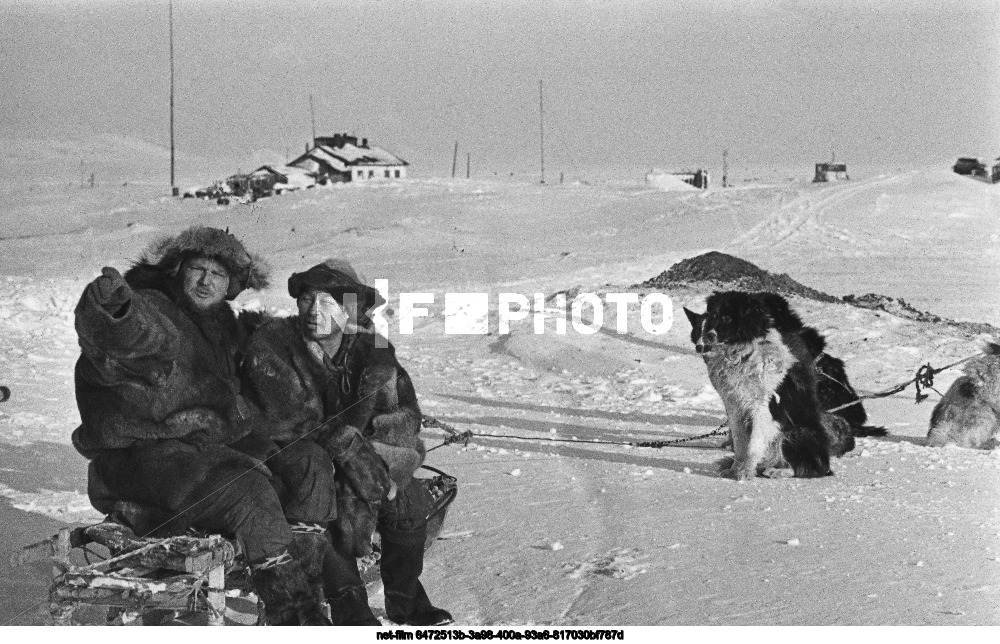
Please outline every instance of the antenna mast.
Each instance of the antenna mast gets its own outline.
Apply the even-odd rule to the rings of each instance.
[[[544,115],[543,92],[543,82],[541,78],[539,81],[539,94],[540,116],[540,158],[541,178],[540,183],[545,184],[544,163]]]
[[[315,147],[316,135],[315,120],[313,102],[313,95],[311,94],[309,95],[310,107],[310,111],[312,131],[312,138],[313,144]]]
[[[175,145],[174,122],[174,61],[172,0],[170,0],[168,5],[169,17],[169,41],[170,75],[169,118],[170,140],[170,178],[171,192],[172,196],[178,196],[179,192],[175,180]]]

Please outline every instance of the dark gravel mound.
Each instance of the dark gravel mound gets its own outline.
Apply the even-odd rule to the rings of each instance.
[[[841,303],[861,308],[883,311],[896,316],[922,322],[944,324],[960,328],[972,334],[1000,334],[1000,329],[987,323],[959,322],[916,309],[901,299],[876,294],[856,295],[846,295],[842,299],[805,286],[785,274],[772,274],[745,260],[715,251],[680,261],[659,275],[634,287],[641,288],[661,289],[699,284],[709,284],[716,288],[724,290],[763,291],[794,295],[824,302]]]
[[[946,320],[936,315],[918,310],[900,298],[894,298],[878,294],[871,293],[859,296],[853,295],[845,295],[843,301],[859,308],[884,311],[900,317],[926,322],[940,323]]]
[[[712,251],[696,257],[683,260],[675,264],[659,275],[639,285],[640,288],[665,288],[673,286],[686,286],[696,282],[709,283],[724,289],[748,291],[763,291],[795,295],[825,302],[840,302],[839,298],[808,287],[794,280],[786,274],[773,274],[760,268],[745,260],[716,251]]]
[[[910,319],[922,322],[941,323],[960,328],[972,334],[986,334],[997,335],[1000,329],[988,323],[966,322],[959,322],[930,313],[918,310],[901,298],[894,298],[878,294],[866,294],[861,296],[853,295],[845,295],[842,302],[861,308],[883,311],[899,317]]]

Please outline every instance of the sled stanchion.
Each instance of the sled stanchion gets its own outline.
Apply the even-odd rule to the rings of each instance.
[[[53,579],[58,579],[70,568],[71,528],[61,528],[55,538],[52,558],[53,566],[52,571]],[[50,618],[54,626],[71,626],[73,617],[76,607],[76,603],[50,594],[49,606]]]
[[[207,580],[207,603],[209,610],[208,621],[208,625],[213,626],[223,626],[226,606],[225,595],[225,565],[220,563],[216,565],[208,571]]]

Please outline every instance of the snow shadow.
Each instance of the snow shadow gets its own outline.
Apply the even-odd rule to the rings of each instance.
[[[434,396],[446,398],[480,406],[544,413],[556,413],[567,416],[621,421],[622,422],[647,423],[658,426],[679,425],[716,428],[723,421],[723,416],[705,414],[687,415],[664,415],[635,412],[622,413],[591,409],[570,408],[500,400],[468,395],[434,392]]]
[[[23,445],[12,445],[0,443],[0,484],[21,491],[35,491],[41,489],[57,491],[85,491],[87,486],[87,472],[88,462],[70,445],[42,441]]]
[[[876,436],[866,437],[866,439],[880,442],[903,443],[908,443],[917,446],[926,447],[926,438],[922,436],[917,436],[917,437],[894,434],[891,433],[884,436]]]
[[[690,356],[696,356],[698,355],[694,349],[683,349],[675,346],[641,338],[629,333],[620,333],[616,330],[606,328],[602,326],[598,329],[598,333],[622,342],[671,354]]]
[[[47,561],[31,563],[15,568],[11,567],[10,558],[24,547],[52,536],[68,524],[52,517],[15,508],[10,498],[0,495],[0,625],[28,625],[48,623],[48,587],[51,582],[51,564]],[[69,445],[47,442],[37,442],[25,445],[12,445],[0,443],[0,484],[17,492],[60,491],[86,491],[87,461]]]
[[[52,564],[47,560],[27,564],[14,568],[10,562],[11,556],[26,546],[55,535],[66,524],[45,516],[12,508],[6,499],[0,498],[0,626],[13,625],[40,625],[49,624],[48,601],[48,588],[52,581]]]

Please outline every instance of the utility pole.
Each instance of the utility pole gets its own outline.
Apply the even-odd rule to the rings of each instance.
[[[312,131],[312,138],[313,146],[315,146],[316,136],[315,118],[314,113],[313,99],[313,95],[311,94],[309,95],[310,107],[311,127]]]
[[[171,192],[172,196],[178,196],[180,190],[176,187],[175,174],[175,144],[174,121],[174,97],[175,93],[174,78],[174,60],[172,0],[169,0],[168,10],[169,14],[169,40],[170,74],[169,121],[171,154],[170,155],[170,176]]]
[[[467,153],[466,176],[467,180],[471,178],[471,153]]]
[[[728,149],[723,150],[723,168],[722,183],[722,187],[728,187]]]
[[[543,82],[541,78],[539,81],[540,129],[540,160],[541,178],[540,183],[545,184],[544,157],[544,115],[543,92]]]
[[[456,177],[457,165],[458,145],[458,141],[456,141],[454,147],[452,168],[451,177],[454,178]]]

